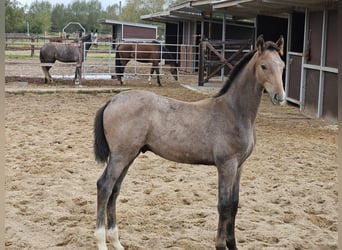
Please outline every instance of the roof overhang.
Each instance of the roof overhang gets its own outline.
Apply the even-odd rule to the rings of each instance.
[[[123,25],[132,26],[141,27],[157,29],[158,27],[159,26],[147,24],[141,23],[130,22],[114,20],[110,19],[102,19],[98,22],[102,24],[113,25]]]
[[[304,12],[306,9],[311,10],[321,10],[331,8],[337,8],[337,4],[338,0],[273,0],[226,0],[221,2],[213,4],[213,11],[221,11],[230,13],[235,16],[242,16],[246,15],[251,16],[263,15],[283,17],[287,17],[290,13],[297,12]]]
[[[204,20],[210,18],[229,18],[233,20],[246,19],[251,19],[255,18],[259,15],[266,15],[287,18],[290,13],[297,12],[304,12],[306,9],[311,10],[320,10],[337,8],[338,0],[195,0],[191,1],[187,1],[173,6],[167,11],[141,16],[141,19],[150,21],[166,23],[167,22],[177,22],[185,20]]]
[[[200,20],[202,19],[201,15],[195,12],[180,10],[181,11],[175,10],[167,10],[169,11],[165,11],[141,16],[142,21],[143,20],[147,20],[155,22],[177,22],[185,20]]]

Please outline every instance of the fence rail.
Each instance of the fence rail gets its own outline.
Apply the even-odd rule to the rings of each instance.
[[[119,43],[99,42],[101,43],[97,43],[97,47],[92,46],[85,54],[88,54],[84,59],[82,66],[82,75],[91,75],[108,74],[114,77],[116,76],[115,67],[115,58],[117,50],[116,49]],[[198,63],[198,46],[190,45],[160,44],[163,46],[167,47],[170,52],[161,52],[161,54],[169,53],[173,55],[175,59],[168,59],[168,61],[174,61],[179,64],[178,73],[178,77],[192,77],[197,79]],[[122,60],[131,60],[125,67],[125,72],[124,77],[131,78],[141,76],[146,76],[150,74],[152,60],[145,63],[138,62],[137,58],[128,58],[121,58]],[[165,59],[161,59],[159,64],[160,72],[160,76],[170,75],[169,69],[170,65],[166,64]],[[147,51],[142,50],[138,50],[134,57],[135,57],[137,53],[147,53]],[[184,53],[185,49],[187,53]]]
[[[29,50],[31,53],[32,58],[35,54],[36,50],[38,50],[46,43],[50,42],[51,37],[52,38],[56,38],[56,36],[44,35],[29,35],[21,33],[9,33],[5,34],[5,50],[10,51],[22,51]],[[63,43],[70,44],[74,43],[76,39],[63,39]]]

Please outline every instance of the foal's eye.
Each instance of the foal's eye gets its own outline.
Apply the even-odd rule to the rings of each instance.
[[[266,68],[265,64],[261,64],[261,68],[264,70],[266,70]]]

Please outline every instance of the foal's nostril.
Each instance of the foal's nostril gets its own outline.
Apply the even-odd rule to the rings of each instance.
[[[275,101],[279,102],[277,101],[279,101],[279,95],[277,94],[276,93],[274,97]]]
[[[282,100],[279,100],[279,93],[278,95],[277,93],[273,95],[272,102],[273,104],[277,104]]]

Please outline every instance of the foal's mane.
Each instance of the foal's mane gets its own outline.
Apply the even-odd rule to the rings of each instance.
[[[251,59],[254,55],[256,53],[257,49],[256,49],[252,51],[251,51],[243,56],[233,68],[229,76],[224,85],[216,95],[214,95],[214,97],[218,97],[223,95],[227,92],[238,74]],[[264,43],[264,48],[262,49],[273,50],[274,50],[278,52],[280,51],[280,49],[277,45],[277,44],[271,41],[268,41]]]

